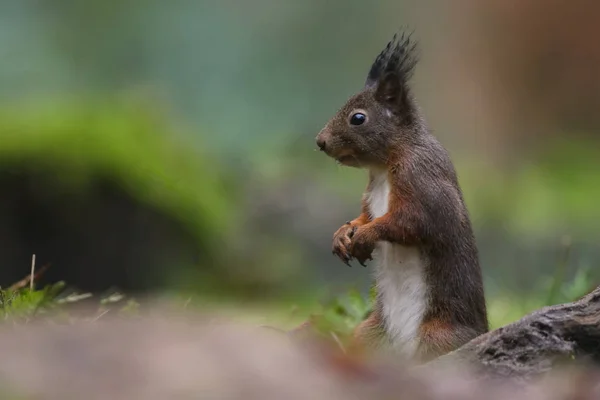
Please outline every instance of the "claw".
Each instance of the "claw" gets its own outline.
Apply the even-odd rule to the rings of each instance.
[[[342,262],[350,267],[351,267],[350,263],[349,263],[352,258],[350,254],[346,252],[341,253],[343,252],[339,249],[335,249],[335,247],[332,251],[332,254],[339,258]]]
[[[357,228],[355,225],[353,228],[352,226],[352,228],[348,234],[348,237],[351,238],[352,238]]]
[[[366,267],[366,265],[363,260],[358,260],[359,264],[363,266],[364,267]]]
[[[344,253],[340,255],[340,257],[344,263],[350,267],[351,267],[350,262],[352,258],[352,257],[348,252],[344,252]]]

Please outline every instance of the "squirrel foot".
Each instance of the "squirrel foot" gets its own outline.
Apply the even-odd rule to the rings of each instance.
[[[349,221],[347,223],[338,229],[333,236],[333,240],[332,253],[338,257],[343,262],[350,267],[350,261],[352,260],[352,256],[349,250],[351,244],[351,240],[356,230],[356,226],[352,225]]]
[[[352,236],[349,250],[350,254],[363,266],[366,267],[365,261],[372,260],[372,254],[375,248],[376,238],[373,232],[373,230],[366,226],[362,226],[355,230]]]

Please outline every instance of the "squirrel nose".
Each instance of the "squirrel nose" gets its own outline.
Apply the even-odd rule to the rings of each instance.
[[[316,143],[320,150],[323,151],[325,150],[326,144],[325,140],[321,137],[317,137]]]

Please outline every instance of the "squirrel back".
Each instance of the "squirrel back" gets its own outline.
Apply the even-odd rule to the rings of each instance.
[[[430,132],[408,84],[417,62],[416,45],[409,36],[402,34],[394,37],[377,57],[370,70],[363,90],[351,97],[341,109],[326,125],[316,138],[319,148],[342,165],[368,169],[369,182],[363,197],[361,215],[342,226],[334,235],[333,252],[347,264],[354,258],[362,264],[375,257],[375,279],[378,290],[378,297],[373,313],[358,329],[356,336],[377,345],[386,344],[412,357],[427,359],[449,352],[488,330],[488,324],[479,257],[468,212],[466,208],[455,170],[447,151]]]

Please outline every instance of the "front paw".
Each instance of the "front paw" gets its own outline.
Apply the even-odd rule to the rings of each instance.
[[[353,234],[349,248],[350,253],[362,266],[366,266],[365,263],[368,260],[372,260],[372,254],[374,250],[377,239],[372,230],[366,227],[360,227]]]
[[[351,239],[357,227],[349,223],[347,223],[341,227],[334,233],[333,240],[332,253],[342,260],[346,265],[350,266],[349,262],[352,258],[349,249],[351,243]]]

